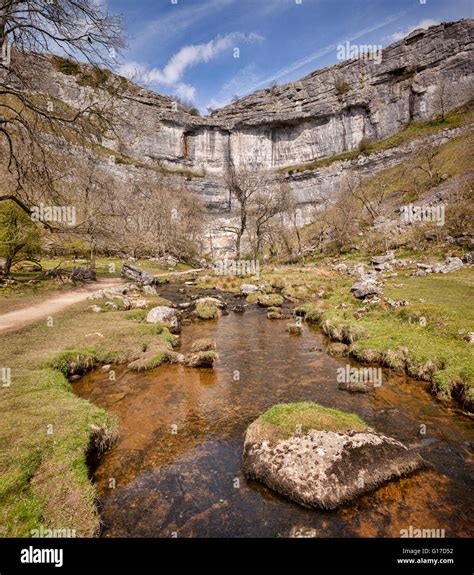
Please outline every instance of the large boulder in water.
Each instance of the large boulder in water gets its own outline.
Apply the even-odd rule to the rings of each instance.
[[[169,328],[170,332],[174,334],[180,333],[181,329],[180,320],[180,316],[178,312],[173,308],[165,306],[158,306],[151,309],[148,313],[146,320],[148,323],[152,323],[154,324],[159,323],[164,325]]]
[[[397,440],[374,431],[355,415],[328,408],[308,402],[289,404],[280,404],[271,408],[250,425],[246,432],[243,456],[243,471],[248,478],[259,480],[275,491],[305,506],[326,509],[333,509],[390,481],[413,472],[423,467],[425,463],[416,451],[410,450]]]

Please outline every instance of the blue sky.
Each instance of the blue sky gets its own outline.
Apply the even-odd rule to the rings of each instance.
[[[337,45],[347,41],[353,44],[387,45],[404,36],[412,29],[473,16],[473,0],[467,0],[399,0],[134,0],[103,0],[111,13],[124,15],[128,46],[119,59],[119,71],[160,93],[175,94],[194,103],[204,114],[208,106],[219,107],[229,102],[233,96],[242,96],[275,83],[282,84],[302,77],[316,69],[337,63]]]

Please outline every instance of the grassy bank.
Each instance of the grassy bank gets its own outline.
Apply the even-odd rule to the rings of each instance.
[[[139,360],[151,349],[171,349],[169,332],[159,326],[142,323],[145,311],[111,311],[94,314],[89,309],[92,302],[86,302],[54,316],[54,327],[48,327],[44,321],[2,336],[1,366],[11,369],[11,386],[0,388],[0,410],[2,414],[2,426],[0,432],[0,536],[29,537],[32,529],[72,529],[76,536],[93,536],[98,533],[100,522],[95,503],[95,491],[89,479],[86,458],[87,451],[105,449],[114,439],[116,424],[103,410],[75,396],[66,376],[85,371],[98,363],[126,363]],[[152,306],[165,303],[161,298],[146,296]]]
[[[472,305],[474,294],[474,271],[467,267],[454,273],[411,278],[410,273],[416,266],[416,261],[408,268],[397,269],[397,277],[385,279],[384,296],[396,300],[409,300],[407,307],[392,307],[382,299],[378,304],[367,305],[351,296],[350,288],[356,278],[331,270],[330,260],[320,260],[316,263],[304,266],[282,266],[264,269],[257,283],[263,285],[262,293],[269,290],[283,294],[285,301],[295,303],[297,312],[305,316],[307,321],[318,324],[330,339],[341,344],[331,348],[339,354],[351,356],[362,362],[378,363],[426,382],[430,391],[440,400],[457,400],[464,409],[474,411],[474,355],[472,346],[463,339],[466,332],[474,330],[474,312]],[[228,291],[236,291],[241,283],[252,281],[248,279],[209,276],[200,281],[203,287],[215,287]],[[361,254],[354,260],[347,258],[348,266],[365,259]],[[258,299],[258,294],[252,294],[251,301]],[[419,261],[426,260],[426,256],[418,256]]]

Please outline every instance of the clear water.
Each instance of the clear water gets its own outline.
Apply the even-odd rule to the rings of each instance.
[[[474,431],[471,418],[454,409],[438,404],[424,389],[424,384],[384,370],[383,386],[368,394],[351,394],[336,387],[336,368],[348,362],[327,356],[324,337],[315,329],[305,327],[302,336],[291,336],[285,331],[286,321],[267,321],[264,309],[251,308],[244,315],[231,313],[215,321],[193,323],[183,328],[181,351],[186,352],[196,338],[209,337],[216,339],[219,358],[214,369],[194,369],[176,365],[165,365],[151,372],[138,374],[121,368],[114,383],[102,372],[91,373],[74,384],[75,392],[119,417],[121,438],[92,471],[98,487],[105,537],[123,536],[140,537],[284,537],[310,529],[318,537],[353,536],[399,537],[401,528],[444,529],[447,537],[472,536],[474,491],[473,468]],[[250,422],[275,403],[308,400],[357,414],[378,430],[419,449],[431,468],[399,481],[392,482],[333,512],[306,509],[277,495],[259,483],[246,480],[240,470],[244,431]],[[420,434],[420,426],[426,426],[426,435]]]

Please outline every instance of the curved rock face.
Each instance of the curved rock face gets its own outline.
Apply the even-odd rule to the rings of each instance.
[[[23,58],[24,74],[31,75],[36,90],[78,108],[90,101],[113,102],[117,124],[114,135],[104,135],[99,144],[127,157],[127,164],[116,164],[112,155],[98,158],[98,170],[109,175],[120,188],[128,189],[137,182],[147,181],[149,168],[178,181],[201,197],[207,208],[216,214],[213,225],[218,250],[227,243],[218,229],[232,217],[233,204],[223,182],[223,176],[230,161],[237,167],[249,166],[265,171],[298,165],[357,149],[362,139],[380,140],[397,133],[409,122],[430,119],[440,114],[440,96],[445,112],[465,103],[471,98],[474,75],[473,41],[474,20],[468,19],[452,23],[445,23],[414,32],[402,40],[384,49],[381,60],[353,59],[315,72],[298,81],[256,92],[216,111],[209,117],[194,116],[177,107],[171,99],[112,75],[121,90],[111,93],[111,85],[89,85],[78,76],[60,72],[51,56],[33,55]],[[325,201],[338,187],[345,172],[354,170],[363,178],[402,160],[414,151],[407,145],[348,161],[339,161],[320,169],[291,173],[287,177],[301,211],[301,226],[309,220],[304,205]]]
[[[381,139],[396,133],[408,122],[431,118],[438,114],[439,89],[442,84],[445,111],[451,109],[467,101],[472,93],[474,20],[467,19],[412,32],[409,36],[383,50],[381,61],[370,59],[353,59],[312,73],[298,81],[256,92],[216,111],[209,117],[193,116],[177,108],[171,99],[128,82],[126,90],[116,102],[117,116],[124,121],[123,136],[119,149],[122,153],[145,162],[161,162],[171,167],[191,169],[195,173],[221,175],[230,160],[237,166],[251,165],[264,170],[297,164],[355,149],[362,138]],[[76,78],[57,71],[49,57],[35,56],[28,65],[32,72],[36,67],[35,82],[40,90],[75,106],[98,89],[78,83]],[[103,144],[118,148],[119,142],[109,141]],[[111,95],[104,89],[104,100]],[[341,92],[340,82],[346,87]]]
[[[394,439],[372,431],[356,431],[344,433],[329,431],[318,431],[313,429],[304,434],[294,436],[271,445],[270,441],[253,442],[246,440],[243,455],[243,470],[247,477],[259,480],[275,491],[305,506],[326,509],[333,509],[350,500],[374,489],[389,481],[413,472],[424,466],[424,461],[418,453],[407,449],[403,444]],[[247,437],[253,435],[247,432]]]

